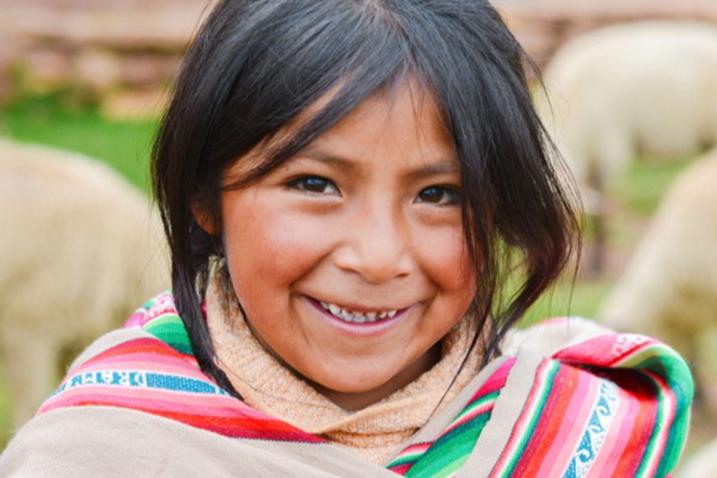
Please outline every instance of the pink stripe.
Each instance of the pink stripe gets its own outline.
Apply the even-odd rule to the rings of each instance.
[[[515,357],[509,357],[504,362],[486,381],[471,398],[470,402],[474,401],[480,397],[494,392],[498,390],[502,389],[516,359]]]
[[[408,453],[414,453],[419,451],[423,451],[429,448],[432,444],[433,443],[426,443],[416,444],[409,447],[404,450]]]
[[[206,375],[202,374],[201,371],[193,366],[175,358],[157,358],[156,355],[148,354],[141,354],[145,356],[133,355],[130,357],[123,356],[122,360],[106,360],[94,361],[71,372],[73,376],[83,373],[100,371],[104,370],[121,371],[140,371],[175,374],[193,378],[208,382]]]
[[[183,360],[189,363],[196,362],[192,356],[183,355],[173,349],[168,345],[163,343],[156,339],[146,338],[138,338],[104,350],[83,363],[90,363],[98,361],[107,361],[124,360],[124,357],[135,355],[148,355],[168,358],[178,360]]]
[[[174,397],[169,397],[169,399],[165,399],[155,394],[143,390],[129,397],[114,397],[115,402],[124,404],[130,403],[137,407],[162,411],[170,411],[193,415],[224,417],[239,414],[245,417],[250,409],[247,407],[240,408],[233,404],[229,406],[223,406],[206,399],[198,397],[183,397],[178,400]],[[265,417],[262,415],[254,413],[254,417]],[[104,396],[113,397],[109,394],[101,394]]]
[[[78,402],[92,402],[101,405],[148,409],[193,415],[197,415],[197,410],[203,411],[198,415],[209,416],[244,416],[248,418],[267,419],[266,415],[252,409],[236,399],[218,396],[211,400],[204,397],[183,397],[179,400],[175,395],[166,399],[154,391],[142,389],[132,390],[132,394],[125,393],[119,396],[105,387],[92,387],[81,390],[71,390],[63,394],[56,400],[48,400],[42,407],[39,413],[43,413],[60,407],[71,406],[78,406]]]
[[[97,394],[93,395],[92,399],[101,401],[109,405],[113,404],[130,408],[135,409],[151,410],[153,412],[168,412],[186,415],[196,416],[219,417],[245,416],[244,410],[240,410],[235,407],[200,407],[202,401],[194,400],[182,400],[181,402],[170,400],[165,400],[153,395],[147,395],[140,393],[135,396],[127,397],[128,396],[119,397],[103,394]]]
[[[654,424],[661,428],[657,437],[650,441],[655,441],[653,448],[653,455],[649,457],[649,465],[647,468],[647,476],[654,476],[657,470],[660,460],[655,458],[660,456],[655,454],[655,450],[665,450],[668,437],[676,412],[677,399],[674,393],[665,382],[663,378],[654,373],[644,370],[643,373],[651,378],[657,383],[661,393],[660,394],[663,398],[662,404],[659,403],[660,396],[655,397],[656,405],[660,405],[660,410],[662,413],[662,422]]]
[[[124,352],[120,355],[110,355],[100,358],[90,359],[86,365],[93,366],[99,363],[123,363],[135,361],[145,363],[149,362],[154,363],[180,364],[186,367],[190,366],[194,367],[195,360],[190,361],[177,354],[163,354],[156,351],[131,351]]]
[[[178,414],[190,415],[213,416],[220,416],[220,414],[205,413],[205,408],[200,409],[202,413],[196,413],[197,409],[192,413],[192,406],[181,402],[162,400],[153,395],[142,397],[140,393],[135,396],[130,396],[124,395],[120,397],[112,394],[97,391],[93,393],[85,393],[77,397],[73,400],[69,397],[60,404],[66,406],[83,406],[77,401],[86,402],[93,405],[126,408],[143,411],[162,412],[170,412]]]
[[[576,363],[584,365],[596,365],[606,368],[625,368],[626,364],[636,359],[644,349],[654,346],[657,342],[644,336],[635,336],[628,334],[623,335],[612,333],[598,336],[576,345],[565,348],[555,353],[553,357],[565,363]]]
[[[638,369],[641,367],[626,367],[627,364],[634,361],[637,366],[640,363],[639,356],[644,353],[650,348],[657,344],[655,341],[649,340],[644,342],[622,354],[608,365],[613,368],[634,368]],[[654,354],[648,354],[651,356]]]
[[[571,400],[565,413],[560,417],[559,430],[549,450],[544,457],[539,472],[536,476],[562,476],[569,463],[568,463],[575,450],[570,446],[564,444],[578,444],[581,436],[585,431],[599,393],[599,379],[594,379],[585,372],[581,372],[576,375],[579,382],[575,391],[571,396]],[[553,423],[552,417],[544,417]]]
[[[421,443],[409,446],[402,451],[397,457],[394,461],[402,457],[407,455],[425,451],[432,445],[432,441],[427,443]]]
[[[140,310],[133,313],[127,320],[123,326],[123,328],[141,327],[142,321],[145,317],[146,313],[144,309],[140,309]]]
[[[619,405],[612,422],[605,441],[601,450],[596,460],[590,469],[587,478],[602,478],[608,476],[612,476],[617,466],[617,463],[626,445],[632,437],[634,418],[637,412],[638,408],[634,399],[622,390],[618,388],[618,393]]]
[[[470,413],[466,415],[456,422],[444,430],[441,435],[444,435],[461,425],[468,422],[474,418],[493,409],[495,404],[494,400],[485,403],[478,407]]]
[[[168,315],[177,316],[178,312],[174,305],[167,304],[160,307],[154,306],[149,310],[141,309],[133,313],[124,324],[122,328],[144,327],[153,320]]]

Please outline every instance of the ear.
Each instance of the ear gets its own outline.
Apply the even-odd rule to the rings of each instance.
[[[196,201],[193,201],[190,206],[192,214],[196,222],[200,227],[203,230],[208,234],[214,236],[220,233],[220,227],[214,217],[209,213],[205,207],[201,207]]]

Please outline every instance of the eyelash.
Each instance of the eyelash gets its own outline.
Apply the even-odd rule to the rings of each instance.
[[[303,176],[292,180],[287,183],[287,188],[301,191],[311,195],[319,196],[326,195],[340,195],[337,186],[330,180],[320,176]],[[455,205],[461,203],[461,197],[460,192],[453,187],[436,185],[427,187],[420,191],[415,201],[421,203],[434,204],[440,207]],[[428,192],[439,192],[442,194],[438,201],[426,201],[424,196]],[[323,189],[319,191],[311,189],[310,181],[314,181],[313,187],[319,186]],[[334,192],[328,194],[325,190],[329,187],[333,188]],[[447,201],[443,200],[448,197]]]
[[[326,195],[327,193],[323,191],[316,191],[306,187],[309,181],[313,180],[317,180],[323,183],[324,189],[329,186],[333,188],[336,194],[340,194],[335,184],[331,181],[327,179],[320,176],[303,176],[298,178],[294,179],[287,183],[287,188],[298,190],[306,193],[312,195]]]
[[[460,192],[453,187],[447,186],[440,186],[430,186],[420,191],[417,198],[417,202],[423,202],[437,205],[435,206],[443,207],[461,204],[461,197]],[[438,201],[430,202],[432,201],[424,201],[420,199],[422,195],[429,191],[433,192],[437,191],[443,194]],[[442,200],[447,197],[449,198],[446,202]]]

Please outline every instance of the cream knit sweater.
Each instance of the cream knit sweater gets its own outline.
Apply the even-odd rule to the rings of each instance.
[[[319,434],[334,443],[348,447],[364,458],[376,464],[384,463],[401,443],[409,438],[428,421],[456,373],[468,349],[474,328],[468,318],[462,319],[447,335],[442,342],[440,361],[414,381],[380,401],[358,411],[344,410],[314,389],[311,385],[281,364],[265,350],[253,335],[237,307],[224,306],[214,286],[210,288],[207,298],[207,322],[216,351],[219,366],[228,376],[232,384],[249,405],[311,433]],[[462,388],[476,375],[480,357],[479,353],[472,353],[441,405],[449,403]]]

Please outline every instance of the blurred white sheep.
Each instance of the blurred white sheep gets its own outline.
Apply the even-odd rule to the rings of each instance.
[[[57,383],[61,372],[57,363],[67,349],[87,343],[104,332],[120,325],[142,302],[170,285],[165,243],[158,216],[147,199],[106,166],[82,156],[44,147],[17,144],[0,138],[0,222],[3,226],[0,240],[0,344],[13,413],[13,426],[17,427],[30,417]]]
[[[541,113],[566,159],[578,177],[586,181],[592,169],[606,180],[623,174],[638,152],[653,158],[672,158],[694,154],[717,141],[717,27],[702,23],[655,21],[615,25],[585,34],[568,43],[558,51],[544,72],[544,80],[553,111],[540,100]]]
[[[710,442],[701,447],[686,459],[683,462],[679,469],[679,473],[675,475],[681,478],[708,478],[717,477],[717,437]]]
[[[604,217],[606,208],[603,193],[615,179],[624,175],[631,162],[639,156],[653,160],[682,158],[699,153],[717,142],[717,27],[697,22],[651,21],[609,26],[577,37],[559,50],[545,69],[543,77],[549,101],[542,92],[537,95],[536,102],[541,117],[559,149],[581,185],[587,211],[597,216],[597,242],[604,241]],[[598,268],[602,252],[598,251],[597,263],[593,266]]]
[[[712,152],[699,159],[677,178],[665,197],[636,252],[622,277],[618,282],[598,315],[602,323],[613,328],[636,331],[656,336],[677,349],[692,363],[705,411],[717,418],[717,152]]]

